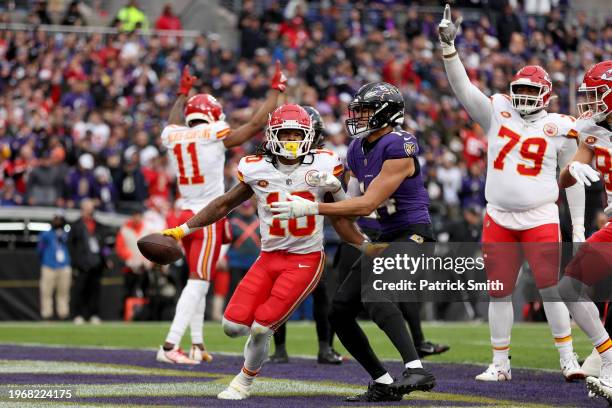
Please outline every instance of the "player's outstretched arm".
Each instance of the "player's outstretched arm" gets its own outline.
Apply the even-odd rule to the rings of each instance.
[[[196,79],[195,76],[190,75],[189,70],[189,66],[185,66],[180,80],[179,89],[177,93],[177,98],[170,112],[169,117],[168,124],[179,125],[183,125],[184,123],[183,113],[185,101],[186,101],[189,94]]]
[[[177,240],[181,239],[185,236],[201,228],[209,225],[219,220],[227,215],[233,209],[253,195],[253,191],[250,186],[242,182],[240,182],[226,193],[216,198],[185,223],[177,227],[162,231],[163,235],[171,236]]]
[[[572,159],[569,165],[565,166],[562,170],[559,177],[559,184],[560,188],[567,188],[572,186],[577,183],[583,186],[585,185],[590,186],[592,182],[595,182],[599,180],[599,173],[595,170],[591,168],[589,164],[593,158],[593,152],[584,142],[580,142],[577,153],[575,155]]]
[[[224,141],[224,145],[228,148],[240,145],[255,135],[264,127],[267,122],[269,114],[277,107],[280,93],[285,92],[287,79],[282,71],[280,62],[276,60],[275,70],[266,99],[250,121],[232,132]]]
[[[478,123],[485,132],[489,129],[492,113],[492,107],[490,99],[475,86],[471,82],[459,57],[454,42],[462,20],[460,16],[454,23],[452,19],[450,5],[446,4],[443,17],[438,28],[444,63],[449,82],[456,96],[468,112],[472,119]]]
[[[316,214],[335,216],[366,216],[370,214],[392,195],[406,178],[412,176],[416,170],[413,157],[394,159],[385,161],[380,172],[370,184],[365,193],[361,196],[333,203],[318,203],[310,201],[298,196],[291,196],[291,201],[277,202],[271,204],[271,211],[275,213],[274,218],[283,219],[298,218],[304,216]]]

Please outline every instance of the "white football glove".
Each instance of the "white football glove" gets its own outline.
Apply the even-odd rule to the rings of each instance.
[[[296,195],[288,195],[288,201],[273,202],[270,206],[270,211],[275,214],[272,218],[283,220],[302,217],[310,215],[314,215],[318,214],[318,203],[306,199]]]
[[[340,180],[331,173],[327,171],[322,171],[314,174],[308,181],[319,187],[324,191],[334,193],[338,192],[342,187]]]
[[[568,168],[571,175],[576,180],[579,185],[591,186],[592,182],[597,182],[600,178],[599,173],[587,164],[582,163],[577,161],[573,161]]]
[[[462,21],[462,17],[460,15],[454,23],[452,22],[451,9],[449,4],[446,4],[442,20],[440,22],[438,28],[440,44],[444,55],[450,55],[456,52],[454,42]]]
[[[584,242],[586,241],[585,234],[585,227],[582,225],[576,225],[573,227],[572,240],[574,242]]]

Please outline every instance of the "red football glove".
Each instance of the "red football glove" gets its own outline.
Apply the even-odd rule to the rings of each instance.
[[[185,65],[180,81],[178,95],[183,95],[187,97],[193,85],[197,78],[195,76],[191,76],[189,72],[189,67]]]
[[[270,87],[277,90],[281,92],[285,92],[287,85],[287,78],[284,74],[281,69],[281,64],[279,60],[277,60],[275,66],[275,72],[271,81]]]

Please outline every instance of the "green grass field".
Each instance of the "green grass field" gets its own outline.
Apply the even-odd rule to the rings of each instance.
[[[86,325],[76,326],[70,323],[0,323],[0,343],[65,345],[78,346],[136,348],[157,348],[164,339],[170,323],[120,323],[106,322],[99,326]],[[449,352],[442,355],[429,358],[430,361],[462,363],[475,363],[484,364],[490,362],[491,355],[487,323],[447,323],[439,324],[432,323],[423,325],[427,340],[449,344],[452,348]],[[512,334],[512,357],[513,367],[559,369],[558,356],[547,324],[515,324]],[[287,347],[290,354],[306,356],[316,356],[317,344],[314,324],[309,322],[289,322]],[[204,331],[207,348],[212,352],[242,353],[245,339],[231,339],[225,336],[218,322],[206,322]],[[382,332],[373,323],[363,322],[362,325],[378,355],[385,359],[399,359],[398,355]],[[587,339],[578,328],[573,330],[575,351],[583,358],[590,353],[591,347]],[[338,351],[347,354],[337,339],[334,344]],[[188,349],[188,336],[185,337],[183,346]]]

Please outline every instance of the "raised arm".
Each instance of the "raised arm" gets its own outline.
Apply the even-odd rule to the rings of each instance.
[[[224,145],[228,148],[240,145],[255,135],[264,127],[267,122],[269,114],[277,107],[279,94],[286,89],[286,84],[287,80],[281,69],[280,61],[276,61],[275,72],[266,99],[252,118],[248,122],[232,132],[224,141]]]
[[[177,98],[171,110],[169,115],[168,124],[175,125],[184,125],[184,120],[183,115],[184,105],[187,98],[196,79],[196,77],[190,75],[188,66],[185,66],[180,80],[179,90],[177,93]]]
[[[219,220],[227,215],[232,210],[240,204],[248,199],[253,195],[253,191],[250,186],[242,182],[240,182],[226,193],[214,199],[205,207],[192,217],[185,223],[177,227],[162,231],[162,234],[173,237],[178,241],[187,235],[201,228],[209,225]]]
[[[485,132],[489,129],[492,113],[492,105],[490,99],[483,93],[470,81],[468,76],[455,48],[454,41],[461,22],[461,16],[454,24],[452,20],[450,7],[447,3],[443,18],[439,25],[439,37],[441,44],[445,69],[452,89],[455,95],[465,108],[474,121],[475,121],[482,127]]]

